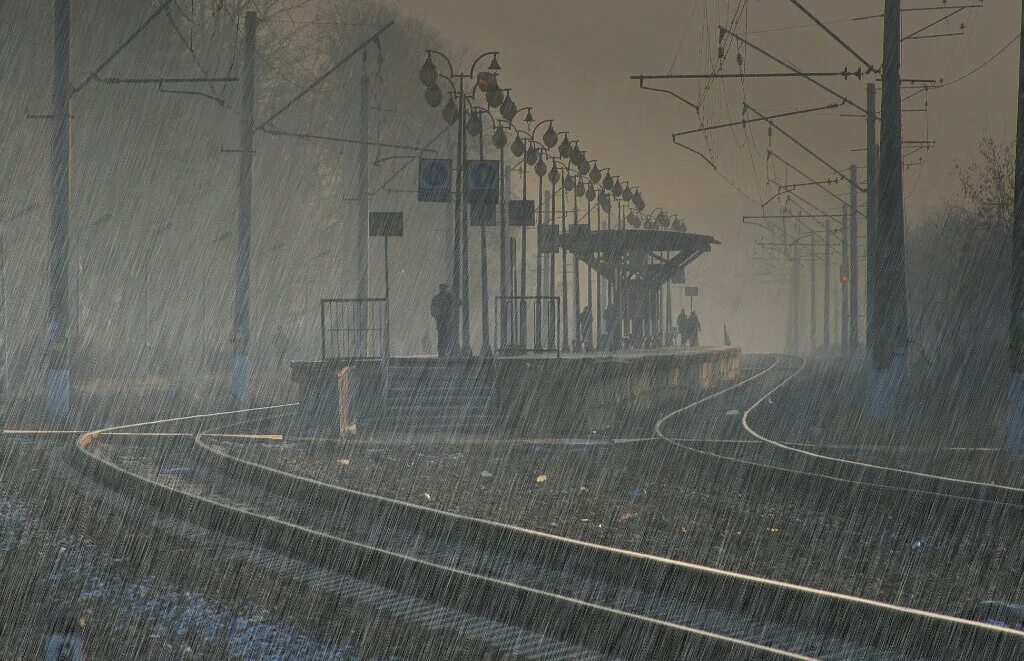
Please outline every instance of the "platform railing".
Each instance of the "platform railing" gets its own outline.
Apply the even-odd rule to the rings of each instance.
[[[341,299],[320,299],[321,348],[321,360],[363,358],[387,360],[390,354],[390,329],[388,309],[388,302],[386,298],[345,298]]]
[[[504,332],[495,332],[498,353],[508,355],[532,353],[561,353],[561,298],[556,296],[510,296],[502,297],[498,295],[495,299],[495,313],[494,318],[498,327],[504,321],[506,327]]]

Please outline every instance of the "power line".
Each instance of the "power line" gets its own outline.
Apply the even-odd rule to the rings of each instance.
[[[286,111],[312,90],[372,43],[379,43],[379,37],[387,30],[394,25],[394,21],[390,21],[352,50],[315,80],[302,90],[295,96],[272,114],[256,128],[261,130]]]
[[[834,32],[808,10],[797,0],[791,0],[789,1],[807,16],[824,31],[865,66],[869,74],[879,70],[875,67],[851,47]]]
[[[720,26],[719,28],[721,33],[731,34],[735,38],[764,56],[794,72],[803,74],[802,71],[785,61],[773,55],[762,48],[741,37],[727,28]],[[813,78],[807,76],[807,80],[840,100],[848,103],[867,115],[867,110],[844,95],[836,91]]]
[[[786,112],[768,116],[760,115],[758,119],[750,120],[745,119],[738,121],[674,133],[671,137],[675,138],[696,133],[715,130],[759,122],[767,122],[771,123],[771,120],[825,110],[838,108],[840,104],[835,103],[809,109]],[[745,109],[750,107],[744,104]]]

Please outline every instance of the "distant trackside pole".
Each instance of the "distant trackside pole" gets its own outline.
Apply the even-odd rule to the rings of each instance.
[[[1019,69],[1014,201],[1012,235],[1010,284],[1012,310],[1010,328],[1010,379],[1007,407],[1007,447],[1010,453],[1018,455],[1024,454],[1024,42],[1021,43]],[[1023,1],[1021,23],[1024,28],[1024,3]]]
[[[47,381],[47,409],[53,415],[67,417],[70,407],[71,382],[69,352],[68,277],[69,184],[70,60],[70,0],[54,0],[54,70],[52,94],[51,197],[51,248],[49,266],[49,305],[46,341]]]
[[[238,220],[236,254],[236,284],[234,314],[234,354],[232,392],[237,404],[242,407],[248,406],[248,396],[251,367],[249,355],[251,221],[252,209],[252,163],[254,127],[253,112],[255,73],[255,40],[257,17],[256,12],[250,11],[245,14],[245,37],[241,73],[240,133]]]

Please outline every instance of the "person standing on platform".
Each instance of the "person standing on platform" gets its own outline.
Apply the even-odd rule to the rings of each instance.
[[[577,336],[579,339],[579,344],[578,351],[593,351],[592,336],[593,316],[591,306],[587,305],[579,314],[578,323],[578,331]]]
[[[689,341],[689,332],[688,334],[689,322],[685,309],[681,309],[677,317],[676,322],[677,327],[680,340],[680,346],[685,348]]]
[[[692,347],[696,347],[700,346],[699,335],[701,328],[700,322],[696,312],[692,311],[690,315],[689,321],[691,345]]]
[[[435,321],[437,336],[437,351],[439,357],[446,357],[452,355],[453,351],[455,308],[454,299],[448,290],[447,285],[442,283],[437,294],[431,299],[431,314]]]

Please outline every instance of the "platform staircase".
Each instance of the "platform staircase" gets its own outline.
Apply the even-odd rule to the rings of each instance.
[[[493,368],[474,361],[447,364],[433,363],[393,366],[388,369],[387,386],[384,390],[383,404],[374,420],[375,431],[402,434],[462,434],[487,435],[493,431],[497,423],[496,388]]]

